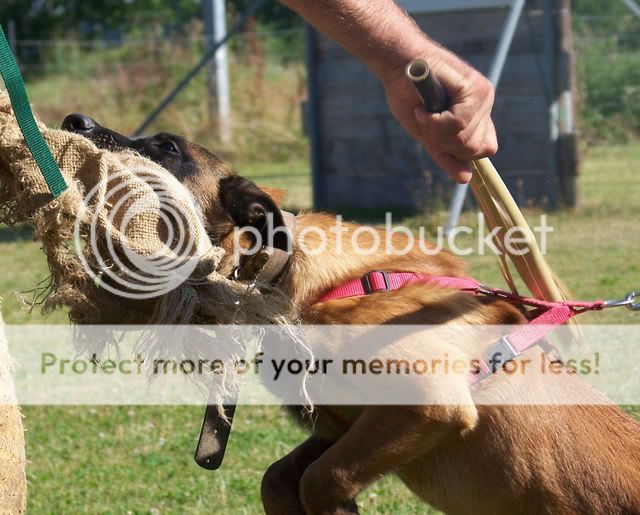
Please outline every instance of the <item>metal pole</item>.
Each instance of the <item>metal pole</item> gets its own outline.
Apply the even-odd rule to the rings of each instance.
[[[488,76],[495,89],[497,90],[507,56],[520,19],[525,4],[525,0],[514,0],[504,26]],[[448,236],[451,232],[458,224],[459,218],[462,211],[469,186],[469,184],[460,184],[456,186],[450,209],[448,220],[444,233]]]
[[[159,115],[178,95],[202,69],[214,55],[216,50],[225,43],[244,26],[247,21],[267,0],[255,0],[240,16],[222,39],[218,40],[215,44],[179,82],[170,93],[166,95],[156,108],[154,108],[139,127],[134,131],[133,135],[137,137],[143,133]]]
[[[228,63],[227,45],[221,45],[215,51],[214,58],[210,61],[207,72],[208,108],[210,125],[217,127],[217,134],[222,142],[227,143],[231,141],[231,128],[230,119],[231,115],[229,70]],[[206,43],[206,50],[211,50],[215,45],[216,41],[222,40],[226,34],[226,13],[224,0],[202,0]]]
[[[18,52],[17,43],[16,24],[14,19],[10,19],[7,23],[7,37],[9,45],[17,61],[17,50]]]
[[[622,0],[628,7],[636,16],[640,17],[640,6],[633,0]]]

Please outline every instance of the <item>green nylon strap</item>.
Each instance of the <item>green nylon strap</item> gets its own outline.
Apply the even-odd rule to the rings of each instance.
[[[0,25],[0,72],[2,76],[12,104],[16,118],[25,140],[53,196],[57,197],[67,189],[67,185],[51,152],[38,128],[31,110],[29,102],[22,77],[3,30]]]

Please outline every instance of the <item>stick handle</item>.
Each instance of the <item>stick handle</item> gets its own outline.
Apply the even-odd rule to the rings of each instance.
[[[425,110],[432,113],[440,113],[447,110],[450,106],[449,98],[446,91],[436,76],[431,71],[426,61],[419,59],[415,59],[409,63],[406,70],[406,74],[413,84],[420,96],[424,104]]]
[[[504,231],[516,226],[520,232],[519,237],[523,237],[526,241],[516,245],[519,252],[509,252],[508,254],[522,279],[536,298],[558,302],[566,299],[539,247],[534,234],[509,191],[493,165],[487,157],[473,162],[475,168],[471,184],[472,190],[477,198],[481,198],[488,204],[490,209],[495,212],[502,211],[502,215],[498,215]],[[495,205],[495,199],[499,199],[499,205]]]
[[[501,178],[489,159],[485,158],[473,162],[475,170],[471,183],[471,188],[479,202],[483,211],[487,211],[487,217],[498,222],[504,222],[508,225],[519,228],[528,241],[522,247],[529,252],[522,255],[508,254],[529,289],[539,298],[555,301],[565,300],[563,292],[541,252],[530,228]],[[412,82],[424,103],[425,110],[434,113],[443,112],[451,106],[446,91],[430,69],[427,62],[421,59],[415,59],[406,67],[406,75]],[[503,232],[509,227],[502,227]],[[501,220],[506,216],[509,220]]]

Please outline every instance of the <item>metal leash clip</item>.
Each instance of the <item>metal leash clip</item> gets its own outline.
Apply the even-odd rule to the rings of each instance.
[[[501,298],[509,298],[509,296],[503,292],[483,285],[479,285],[475,291],[476,293],[488,296],[496,297]]]
[[[640,296],[640,290],[636,291],[633,291],[627,294],[624,299],[614,300],[608,300],[604,302],[604,308],[621,307],[625,307],[632,311],[640,311],[640,302],[636,302],[636,298]]]

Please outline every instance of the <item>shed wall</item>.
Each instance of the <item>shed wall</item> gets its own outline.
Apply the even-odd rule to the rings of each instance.
[[[313,32],[308,41],[312,117],[310,121],[313,143],[315,207],[335,209],[344,208],[399,208],[418,210],[448,204],[453,185],[418,145],[404,131],[389,112],[381,84],[366,67],[324,35]],[[545,55],[544,36],[557,34],[558,15],[556,11],[551,34],[538,2],[529,2],[513,41],[499,86],[493,115],[500,141],[500,151],[493,160],[519,204],[555,205],[560,191],[575,196],[575,188],[560,188],[557,144],[552,139],[554,117],[552,110],[558,96],[558,83],[572,84],[571,80],[556,77],[558,73],[571,74],[571,68],[556,55],[560,48],[555,39],[551,47],[554,53]],[[484,73],[488,72],[509,9],[492,7],[465,11],[417,13],[414,17],[423,30]],[[573,172],[561,171],[573,181],[576,159],[566,159],[574,164]],[[564,202],[573,203],[575,199],[564,198]]]

